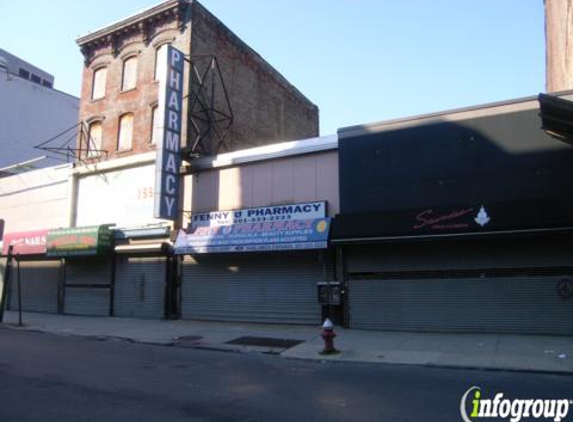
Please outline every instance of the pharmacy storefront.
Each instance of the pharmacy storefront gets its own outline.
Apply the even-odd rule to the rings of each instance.
[[[332,260],[327,248],[330,225],[330,218],[326,217],[326,202],[305,203],[193,214],[189,229],[180,231],[173,252],[182,259],[181,313],[184,319],[261,322],[311,324],[320,323],[321,309],[316,297],[317,283],[332,280]]]

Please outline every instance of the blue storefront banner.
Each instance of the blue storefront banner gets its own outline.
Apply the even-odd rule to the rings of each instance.
[[[197,227],[188,232],[180,230],[174,248],[174,253],[179,255],[184,254],[210,253],[247,252],[317,249],[327,249],[327,244],[331,218],[318,218],[316,219],[308,219],[239,224],[216,226],[209,226]]]

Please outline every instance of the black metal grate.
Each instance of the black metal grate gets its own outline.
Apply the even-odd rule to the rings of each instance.
[[[266,347],[275,348],[280,348],[287,349],[298,345],[304,342],[303,340],[285,339],[277,338],[261,337],[243,336],[229,341],[225,344],[248,346]]]

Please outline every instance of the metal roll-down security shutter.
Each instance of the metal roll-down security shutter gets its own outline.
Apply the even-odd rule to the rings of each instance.
[[[389,330],[425,331],[492,332],[573,335],[573,303],[559,298],[556,287],[562,276],[546,276],[544,277],[512,277],[484,278],[351,280],[351,326],[358,328]],[[573,272],[569,278],[573,280]]]
[[[108,316],[110,312],[111,263],[111,259],[94,259],[96,258],[82,259],[77,258],[75,259],[68,259],[66,263],[66,279],[64,299],[64,312],[68,314],[80,315],[103,316]]]
[[[331,280],[331,266],[324,251],[304,251],[306,252],[213,254],[203,254],[185,258],[182,273],[182,317],[188,319],[258,322],[314,324],[320,323],[320,307],[317,302],[316,282]]]
[[[59,261],[20,261],[20,274],[22,290],[21,298],[23,311],[53,313],[57,313],[58,308],[57,304],[58,298],[58,282],[60,278],[61,270],[61,266]],[[18,263],[13,259],[10,283],[10,310],[18,310],[18,296],[17,269]]]
[[[114,290],[114,316],[126,317],[153,318],[159,319],[164,317],[167,261],[165,257],[138,257],[121,255],[117,257],[116,270],[116,276]]]
[[[516,333],[573,335],[573,299],[565,299],[558,293],[558,285],[564,280],[573,281],[573,270],[566,245],[558,239],[550,240],[537,238],[533,240],[520,239],[515,241],[495,240],[488,242],[428,242],[424,244],[397,244],[373,247],[362,246],[348,249],[348,281],[349,325],[354,328],[413,331]]]

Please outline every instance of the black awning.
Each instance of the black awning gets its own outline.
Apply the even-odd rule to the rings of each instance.
[[[573,145],[573,102],[562,98],[546,94],[539,94],[538,98],[540,106],[540,116],[542,120],[542,129],[548,134],[557,139]]]
[[[430,207],[380,212],[339,214],[333,221],[331,231],[331,243],[342,243],[384,241],[444,237],[463,237],[483,235],[500,235],[522,233],[540,233],[562,231],[570,231],[573,227],[573,207],[566,204],[554,204],[547,201],[535,201],[530,200],[506,203],[478,204],[448,207]]]

